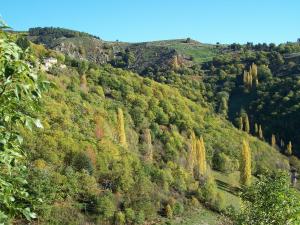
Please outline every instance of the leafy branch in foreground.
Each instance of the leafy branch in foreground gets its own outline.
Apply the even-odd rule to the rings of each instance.
[[[245,190],[242,194],[243,206],[240,213],[237,217],[236,224],[243,225],[253,225],[258,224],[263,225],[267,225],[300,224],[300,197],[299,192],[294,189],[290,187],[290,182],[289,175],[282,171],[280,172],[270,174],[267,176],[261,176],[259,180],[254,184]]]
[[[31,130],[32,125],[42,127],[40,121],[32,117],[29,112],[36,110],[41,94],[42,86],[27,59],[31,57],[26,50],[24,51],[14,43],[11,36],[2,30],[8,27],[4,23],[0,21],[0,108],[0,223],[8,223],[15,218],[19,218],[24,217],[28,220],[37,216],[31,211],[31,198],[28,193],[26,177],[27,173],[26,162],[26,156],[20,147],[23,139],[16,131],[16,126],[25,126]]]

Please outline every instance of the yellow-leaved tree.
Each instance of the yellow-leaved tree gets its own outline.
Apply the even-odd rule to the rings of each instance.
[[[287,146],[286,153],[289,157],[290,156],[292,155],[292,144],[290,140]]]
[[[205,176],[206,174],[207,169],[206,160],[206,153],[204,141],[202,136],[198,139],[196,143],[197,153],[197,164],[199,176]]]
[[[127,143],[125,131],[124,117],[123,110],[120,108],[118,108],[118,127],[119,137],[119,141],[120,145],[126,148],[127,148]]]
[[[274,149],[276,146],[276,136],[273,134],[272,133],[271,140],[271,145]]]
[[[187,164],[187,168],[189,172],[193,175],[194,175],[194,170],[197,154],[197,142],[196,137],[194,132],[191,132],[189,146],[188,159]]]

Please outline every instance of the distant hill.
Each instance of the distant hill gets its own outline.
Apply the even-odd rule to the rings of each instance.
[[[43,44],[48,48],[62,52],[67,55],[81,60],[85,59],[95,63],[104,64],[109,62],[119,67],[125,68],[129,68],[139,73],[145,73],[150,70],[160,70],[177,69],[183,67],[189,67],[195,64],[211,60],[220,51],[220,47],[213,45],[205,44],[189,39],[183,39],[135,43],[113,42],[104,41],[97,37],[85,33],[59,28],[29,28],[28,39],[37,44]]]

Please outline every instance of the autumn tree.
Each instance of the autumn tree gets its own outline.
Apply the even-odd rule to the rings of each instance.
[[[245,140],[243,140],[242,145],[241,159],[240,166],[240,181],[242,185],[249,186],[251,183],[251,153],[249,145]]]
[[[103,121],[103,120],[100,116],[96,116],[94,120],[95,120],[95,135],[98,140],[102,139],[104,135],[104,131],[102,127]]]
[[[197,159],[196,160],[197,152],[197,142],[196,137],[194,132],[191,132],[189,143],[189,149],[188,156],[187,167],[191,174],[194,175],[194,171],[195,163]]]
[[[197,149],[197,164],[199,176],[203,176],[206,175],[207,168],[206,161],[206,153],[204,141],[202,135],[199,140],[198,138],[196,145]]]
[[[272,133],[271,140],[271,145],[274,149],[276,146],[276,136],[273,134]]]
[[[120,145],[126,148],[127,148],[127,143],[125,131],[124,118],[123,110],[120,108],[118,108],[118,127],[119,137],[119,141]]]
[[[243,83],[244,85],[248,90],[252,88],[253,86],[253,82],[255,87],[258,86],[258,79],[257,72],[257,68],[256,64],[252,63],[252,64],[249,69],[249,71],[246,71],[246,69],[243,73]]]
[[[245,114],[243,118],[244,118],[244,128],[245,132],[249,133],[250,132],[250,128],[249,119],[247,114]]]
[[[150,164],[153,160],[153,150],[151,134],[151,130],[149,129],[145,129],[144,132],[143,137],[145,144],[145,157],[144,157],[146,162],[150,162]]]
[[[88,88],[86,76],[84,73],[82,76],[81,74],[80,81],[80,87],[83,92],[87,92],[88,90]]]
[[[263,140],[264,139],[263,135],[263,131],[261,125],[259,125],[258,134],[259,139]]]
[[[239,129],[239,130],[243,130],[243,117],[241,116],[239,116],[236,120],[237,125]]]
[[[253,62],[250,68],[251,74],[253,79],[256,80],[258,78],[257,74],[258,76],[257,65],[254,63]]]
[[[256,122],[254,125],[254,134],[257,135],[258,135],[258,124]]]
[[[289,142],[286,149],[286,154],[289,156],[293,155],[292,154],[292,144],[290,140]]]

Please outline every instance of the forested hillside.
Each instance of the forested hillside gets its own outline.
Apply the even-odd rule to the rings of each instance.
[[[23,68],[35,74],[32,79],[42,86],[41,90],[27,90],[27,85],[20,85],[24,90],[22,96],[29,92],[33,94],[34,106],[27,108],[18,107],[29,103],[19,96],[19,84],[9,93],[17,99],[14,111],[22,113],[32,120],[12,127],[7,125],[6,130],[12,129],[17,135],[14,141],[22,139],[19,145],[28,168],[23,184],[13,183],[7,190],[15,186],[24,188],[27,198],[5,194],[0,205],[0,219],[3,223],[27,224],[30,219],[32,224],[176,224],[198,224],[253,224],[254,219],[264,221],[260,224],[283,224],[288,220],[298,224],[299,192],[290,187],[290,178],[288,174],[291,168],[300,169],[296,155],[299,144],[297,128],[299,75],[299,63],[297,54],[300,50],[299,43],[276,45],[206,45],[190,39],[133,44],[117,42],[107,42],[86,33],[57,28],[34,28],[25,34],[2,32],[6,44],[0,43],[1,60],[5,69],[2,75],[6,80],[0,86],[5,94],[7,90],[1,86],[10,83],[10,77],[22,70],[12,66],[22,62]],[[278,210],[269,214],[263,213],[268,209],[267,204],[275,204]],[[11,53],[15,49],[20,55],[20,59]],[[6,46],[14,46],[5,52]],[[53,64],[46,66],[50,58]],[[13,160],[7,163],[14,166]],[[8,54],[10,62],[6,62]]]

